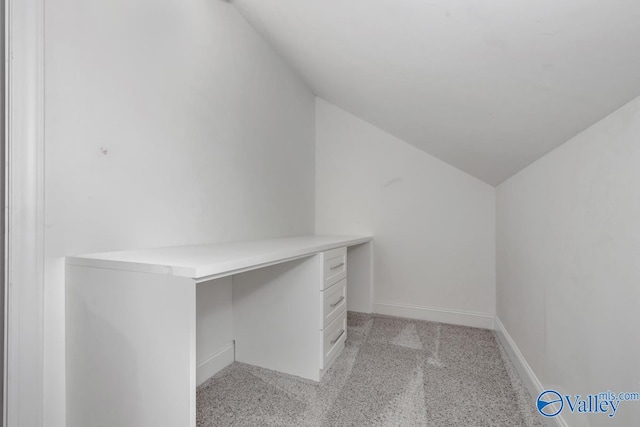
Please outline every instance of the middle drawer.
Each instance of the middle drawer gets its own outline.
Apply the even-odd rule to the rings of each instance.
[[[347,279],[345,278],[323,291],[323,320],[321,324],[321,329],[324,329],[344,311],[346,310],[346,304],[347,300],[346,289]]]

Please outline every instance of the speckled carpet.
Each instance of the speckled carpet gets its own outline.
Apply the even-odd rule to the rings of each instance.
[[[373,315],[348,313],[348,339],[344,351],[319,383],[235,362],[197,388],[197,427],[226,426],[516,426],[536,427],[546,425],[535,412],[534,400],[525,389],[493,332],[488,330]]]

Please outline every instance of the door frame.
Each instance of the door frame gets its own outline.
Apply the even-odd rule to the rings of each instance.
[[[8,427],[21,426],[43,426],[43,356],[44,224],[44,0],[5,0],[5,6],[5,149],[5,268],[5,308],[4,425]]]

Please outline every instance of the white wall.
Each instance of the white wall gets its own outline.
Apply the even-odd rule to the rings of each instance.
[[[545,387],[582,395],[610,390],[615,392],[640,391],[640,342],[638,331],[640,314],[640,97],[577,136],[499,186],[497,192],[497,314],[509,333]],[[613,422],[603,416],[570,417],[563,413],[571,425],[607,426],[612,425],[629,426],[640,420],[640,402],[622,404]]]
[[[45,418],[47,426],[64,426],[64,255],[128,248],[187,244],[311,233],[314,229],[314,97],[295,75],[286,67],[229,3],[216,0],[117,0],[90,2],[82,0],[52,0],[46,2],[46,252],[45,329]],[[223,291],[204,293],[213,296],[228,294]],[[224,330],[212,334],[225,338]]]
[[[316,109],[316,233],[371,234],[375,235],[374,276],[375,286],[374,311],[390,314],[490,327],[495,309],[495,189],[338,108],[318,98]]]

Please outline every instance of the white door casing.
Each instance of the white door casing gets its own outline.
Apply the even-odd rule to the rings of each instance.
[[[44,213],[44,67],[43,59],[44,29],[43,0],[6,0],[6,54],[5,65],[7,73],[6,125],[6,196],[5,207],[7,226],[6,315],[5,426],[43,426],[43,311]]]

